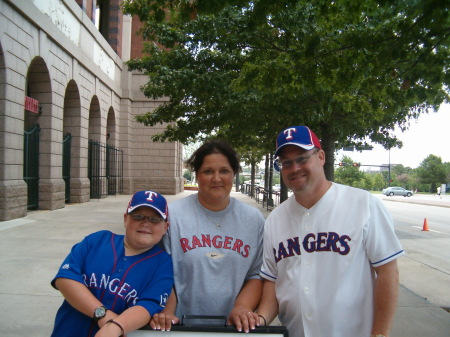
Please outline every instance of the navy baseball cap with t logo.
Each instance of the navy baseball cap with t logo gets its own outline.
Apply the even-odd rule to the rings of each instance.
[[[315,133],[306,126],[293,126],[286,129],[279,133],[276,143],[276,147],[275,158],[278,157],[282,148],[288,145],[292,145],[300,147],[306,150],[310,150],[316,147],[321,149],[321,145],[319,140]]]
[[[168,214],[168,207],[166,199],[160,194],[150,190],[145,191],[139,191],[134,194],[129,202],[127,209],[127,213],[130,213],[139,207],[149,207],[155,210],[160,214],[163,219],[167,220]]]

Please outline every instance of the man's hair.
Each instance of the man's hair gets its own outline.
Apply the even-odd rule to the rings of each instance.
[[[233,170],[234,174],[241,172],[241,168],[238,156],[235,150],[226,142],[222,140],[213,140],[205,143],[196,150],[186,162],[186,165],[189,170],[197,173],[202,165],[204,160],[205,156],[218,153],[223,155],[228,158],[229,163]]]

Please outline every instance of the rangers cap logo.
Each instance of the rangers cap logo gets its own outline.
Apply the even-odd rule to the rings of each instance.
[[[139,191],[134,194],[131,199],[128,205],[127,210],[128,215],[134,210],[139,207],[149,207],[155,210],[160,214],[163,219],[167,220],[168,214],[168,207],[166,199],[160,194],[150,190],[145,191]]]
[[[279,156],[281,150],[284,146],[291,145],[297,146],[302,148],[306,150],[310,150],[316,147],[321,149],[321,145],[319,140],[315,133],[306,126],[294,126],[287,128],[279,133],[276,141],[276,145],[275,158]]]

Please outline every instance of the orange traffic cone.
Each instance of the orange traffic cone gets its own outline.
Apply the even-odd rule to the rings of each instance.
[[[424,218],[424,222],[422,231],[429,231],[428,224],[428,222],[426,218]]]

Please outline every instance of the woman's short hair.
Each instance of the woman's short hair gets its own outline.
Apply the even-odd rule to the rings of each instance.
[[[222,140],[212,140],[205,143],[196,150],[186,162],[186,165],[189,170],[197,173],[202,165],[204,160],[205,156],[212,154],[219,153],[223,155],[228,159],[229,163],[233,170],[234,174],[241,172],[241,168],[238,156],[235,150],[226,142]]]

